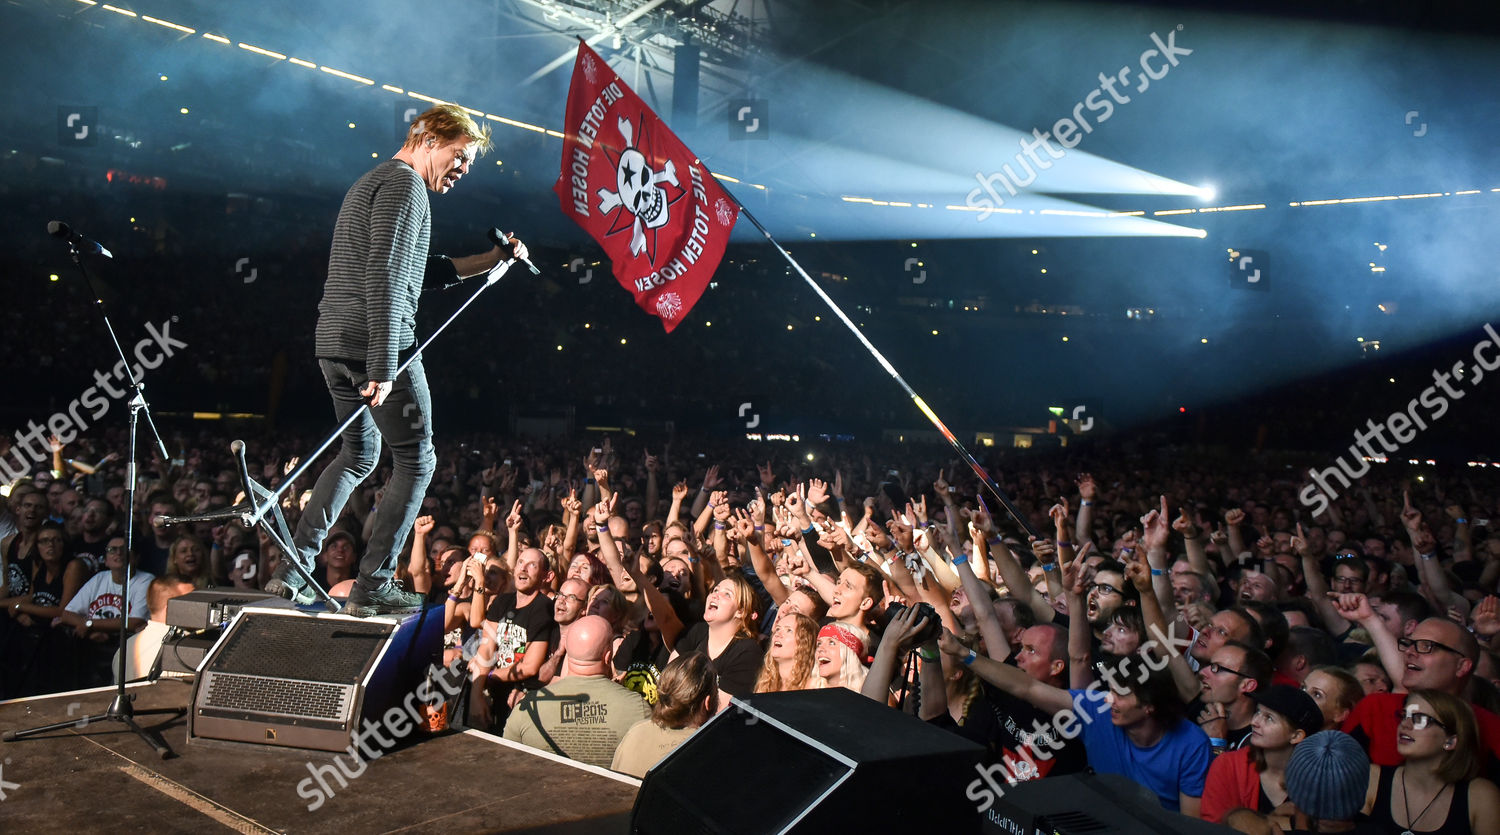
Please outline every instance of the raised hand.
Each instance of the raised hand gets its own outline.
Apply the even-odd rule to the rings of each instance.
[[[702,485],[703,492],[711,491],[724,481],[719,474],[719,465],[711,465],[707,469]]]
[[[1361,623],[1375,616],[1366,596],[1367,595],[1355,593],[1342,593],[1328,592],[1327,595],[1339,615],[1346,620]]]
[[[893,512],[891,521],[887,524],[887,528],[899,549],[904,552],[912,551],[914,541],[913,529],[908,517]]]
[[[1292,538],[1290,543],[1293,551],[1301,557],[1305,557],[1309,555],[1309,546],[1306,539],[1304,529],[1299,521],[1296,526],[1296,533]]]
[[[1200,531],[1198,527],[1194,522],[1187,508],[1179,508],[1179,516],[1173,520],[1171,527],[1186,539],[1195,539],[1199,537]]]
[[[425,536],[431,532],[435,527],[435,518],[429,515],[420,516],[415,520],[414,527],[415,533]]]
[[[560,501],[562,508],[566,514],[578,515],[582,509],[582,502],[578,499],[576,488],[570,488],[569,495]]]
[[[1404,525],[1409,531],[1415,531],[1420,527],[1422,519],[1422,514],[1412,505],[1409,490],[1403,491],[1404,503],[1401,518]]]
[[[297,467],[300,462],[300,456],[293,456],[283,465],[283,475],[289,475]]]
[[[1474,609],[1472,616],[1475,633],[1487,639],[1500,633],[1500,599],[1493,595],[1487,595]]]
[[[822,504],[828,497],[828,485],[823,481],[813,477],[808,483],[806,490],[806,499],[809,504],[816,505]]]
[[[762,486],[769,489],[774,485],[775,479],[774,473],[771,462],[767,461],[764,465],[757,465],[757,469]]]
[[[611,515],[618,500],[618,493],[612,496],[607,500],[598,502],[591,510],[592,517],[596,526],[601,527],[606,526]]]
[[[739,509],[734,511],[732,527],[740,539],[751,542],[756,535],[755,524],[747,510]]]
[[[647,472],[654,473],[658,471],[659,467],[659,463],[657,457],[650,454],[649,450],[645,451],[644,466]]]
[[[1055,562],[1057,558],[1057,549],[1055,543],[1047,539],[1038,539],[1034,537],[1029,537],[1030,546],[1034,555],[1038,561],[1045,565]]]
[[[1095,481],[1090,473],[1081,473],[1077,478],[1077,484],[1081,499],[1093,501],[1096,498],[1097,492]]]
[[[482,517],[487,520],[493,520],[498,518],[500,514],[498,503],[494,497],[487,496],[482,499]]]
[[[1234,508],[1225,513],[1224,519],[1225,523],[1232,527],[1238,527],[1244,522],[1245,514],[1243,510],[1239,508]]]
[[[481,470],[481,478],[483,487],[487,489],[493,488],[499,477],[501,472],[501,467],[497,464],[493,464]]]
[[[938,493],[940,497],[946,497],[948,493],[952,491],[952,487],[945,479],[945,469],[940,469],[937,479],[933,483],[934,491]]]
[[[715,491],[710,498],[710,504],[713,509],[713,517],[716,523],[725,523],[729,519],[731,510],[728,500],[728,496],[726,491]]]
[[[521,500],[515,500],[512,508],[505,521],[506,528],[513,533],[521,527],[523,522],[521,514],[522,504]]]
[[[680,502],[686,499],[689,493],[689,488],[685,480],[674,485],[672,489],[672,497],[674,501]]]

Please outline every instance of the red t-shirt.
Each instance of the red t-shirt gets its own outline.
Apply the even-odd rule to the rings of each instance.
[[[1408,694],[1402,693],[1377,693],[1368,695],[1361,700],[1343,723],[1342,730],[1364,745],[1372,763],[1389,767],[1402,764],[1404,759],[1398,752],[1396,746],[1398,724],[1397,713],[1401,710]],[[1500,717],[1480,707],[1471,704],[1478,720],[1480,741],[1484,753],[1481,763],[1481,771],[1489,766],[1489,758],[1500,754]]]
[[[1259,809],[1261,789],[1259,775],[1250,759],[1251,749],[1247,746],[1218,755],[1212,763],[1207,774],[1200,809],[1202,819],[1215,823],[1221,822],[1224,815],[1237,808]]]

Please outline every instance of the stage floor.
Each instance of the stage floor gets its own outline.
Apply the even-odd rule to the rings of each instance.
[[[324,779],[336,793],[310,812],[311,799],[298,793],[298,783],[311,776],[308,764],[330,764],[328,755],[259,746],[229,749],[186,742],[186,714],[140,717],[141,725],[158,730],[177,756],[165,760],[121,723],[107,722],[0,744],[0,832],[17,833],[108,831],[197,834],[225,829],[242,832],[459,833],[501,832],[592,833],[625,832],[638,781],[534,752],[477,731],[452,732],[402,747],[372,762],[343,789],[331,776]],[[0,730],[19,730],[106,711],[113,688],[0,703]],[[151,685],[130,687],[136,711],[158,708],[184,709],[191,699],[190,679],[164,679]]]

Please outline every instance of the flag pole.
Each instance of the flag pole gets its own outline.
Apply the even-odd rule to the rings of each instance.
[[[890,376],[906,393],[920,412],[933,424],[963,460],[979,478],[982,484],[1030,537],[1041,538],[1008,496],[982,466],[889,361],[865,336],[836,303],[774,238],[745,205],[726,188],[725,192],[731,195],[739,206],[741,214],[749,220],[813,290]]]

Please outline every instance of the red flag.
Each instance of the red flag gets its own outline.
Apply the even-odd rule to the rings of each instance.
[[[580,43],[567,102],[561,172],[555,188],[562,210],[604,247],[619,283],[633,294],[639,307],[658,317],[668,333],[677,326],[700,297],[721,260],[739,210],[700,161],[586,43]]]

